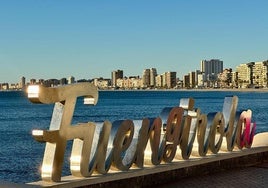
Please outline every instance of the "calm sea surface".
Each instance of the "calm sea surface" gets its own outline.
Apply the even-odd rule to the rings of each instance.
[[[203,113],[213,112],[217,112],[222,110],[223,101],[225,96],[232,95],[239,96],[238,109],[251,109],[253,112],[253,118],[257,125],[257,132],[263,132],[268,131],[268,92],[254,92],[210,91],[119,91],[99,91],[99,103],[95,106],[86,106],[82,104],[82,99],[78,99],[73,119],[73,124],[80,122],[97,121],[109,120],[111,121],[122,119],[141,119],[147,117],[157,117],[164,107],[172,107],[179,104],[179,99],[191,97],[195,98],[195,107],[200,108]],[[0,92],[0,180],[14,182],[18,182],[22,183],[36,181],[40,180],[40,174],[39,170],[42,161],[45,144],[39,143],[34,140],[31,135],[32,129],[48,129],[53,109],[53,105],[31,104],[23,92]],[[68,151],[67,154],[63,175],[69,175],[68,164]]]

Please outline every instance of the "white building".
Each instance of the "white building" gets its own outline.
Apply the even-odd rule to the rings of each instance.
[[[71,75],[68,79],[68,84],[72,84],[75,83],[75,78],[72,76]]]

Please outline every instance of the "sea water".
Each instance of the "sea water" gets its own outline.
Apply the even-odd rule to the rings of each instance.
[[[267,114],[268,108],[268,92],[254,92],[224,91],[194,91],[190,90],[184,91],[155,91],[148,90],[144,91],[99,91],[99,100],[96,106],[89,106],[83,105],[82,97],[78,99],[75,110],[72,123],[73,124],[91,121],[95,122],[100,121],[108,120],[112,122],[116,120],[132,119],[132,120],[155,117],[159,115],[164,107],[173,107],[178,105],[181,98],[187,98],[191,97],[195,99],[195,107],[200,109],[202,113],[217,112],[222,111],[222,107],[225,96],[235,95],[239,97],[238,105],[238,109],[242,110],[249,109],[253,110],[253,120],[257,125],[256,133],[268,131],[268,118]],[[48,129],[50,122],[54,104],[31,104],[23,91],[10,91],[8,92],[0,92],[0,180],[4,181],[22,183],[31,182],[40,180],[40,168],[44,152],[45,144],[36,142],[31,135],[32,129]],[[64,169],[63,170],[63,175],[70,174],[68,161],[70,153],[66,152]],[[71,147],[71,140],[67,146]]]

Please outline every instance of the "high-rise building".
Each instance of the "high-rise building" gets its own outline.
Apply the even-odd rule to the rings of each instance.
[[[262,61],[260,62],[253,62],[242,64],[236,67],[237,75],[237,83],[238,87],[242,88],[251,87],[267,87],[268,85],[268,74],[267,65],[268,67],[267,61]]]
[[[195,71],[189,72],[187,76],[186,74],[183,79],[184,79],[183,86],[183,87],[188,88],[194,88],[198,86],[200,86],[198,87],[203,86],[203,84],[201,86],[199,80],[201,78],[197,75],[199,75],[202,73],[198,70]],[[203,82],[203,78],[202,81]]]
[[[30,79],[30,83],[31,85],[36,84],[36,79],[32,79],[34,78]]]
[[[186,88],[190,88],[190,75],[188,74],[186,75],[184,75],[183,80],[183,87]]]
[[[253,66],[252,67],[252,76],[251,74],[252,79],[252,83],[254,87],[261,87],[265,86],[266,88],[267,84],[267,77],[268,73],[267,71],[267,67],[266,63],[261,61],[262,62],[255,62]]]
[[[145,69],[143,70],[142,79],[143,87],[149,87],[150,85],[150,69]]]
[[[60,81],[60,85],[66,85],[68,82],[66,78],[61,78]]]
[[[112,71],[112,76],[111,74],[112,80],[112,87],[117,87],[117,79],[123,79],[123,70],[115,70],[117,71]]]
[[[19,82],[19,87],[22,89],[24,89],[26,85],[26,78],[24,77],[22,77],[20,83]]]
[[[167,88],[174,88],[177,84],[176,72],[167,72],[166,75],[166,80]]]
[[[149,69],[144,69],[143,72],[142,77],[143,87],[152,87],[156,86],[156,80],[157,72],[156,68],[153,68]]]
[[[159,88],[163,87],[163,75],[157,75],[156,78],[156,85],[155,86]]]
[[[236,71],[234,71],[230,74],[232,74],[231,79],[231,86],[236,88],[237,86],[238,88],[238,72]]]
[[[150,71],[150,86],[153,87],[156,85],[156,80],[157,72],[156,68],[151,68]]]
[[[218,59],[213,59],[209,60],[202,60],[201,63],[201,70],[205,75],[205,80],[203,81],[215,81],[217,77],[217,76],[220,72],[221,74],[223,70],[223,61],[222,61]]]
[[[267,89],[268,85],[268,60],[264,61],[263,60],[264,71],[266,75],[265,74],[264,85]]]
[[[240,65],[236,67],[236,70],[238,74],[237,75],[237,80],[238,78],[237,83],[239,88],[245,88],[249,85],[250,81],[250,70],[248,66],[246,65],[248,64],[240,64]]]
[[[195,87],[197,83],[196,82],[196,72],[190,72],[189,74],[189,78],[190,88],[194,88]]]
[[[72,84],[75,83],[75,78],[72,76],[68,78],[68,84]]]
[[[198,88],[204,88],[205,87],[204,82],[204,73],[198,73],[197,78],[198,76],[197,83]]]
[[[268,67],[264,66],[263,62],[255,62],[253,69],[253,82],[254,80],[253,84],[256,86],[260,87],[266,85],[266,78],[267,72],[267,68]]]

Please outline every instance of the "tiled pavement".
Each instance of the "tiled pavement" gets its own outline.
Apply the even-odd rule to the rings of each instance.
[[[198,176],[186,178],[181,179],[176,182],[172,182],[168,184],[157,186],[157,188],[184,188],[182,187],[192,188],[196,187],[200,188],[204,187],[205,188],[213,188],[217,187],[232,188],[264,188],[268,187],[268,162],[259,165],[237,169],[228,170],[212,174]]]
[[[154,186],[154,188],[217,188],[257,188],[268,188],[268,162],[262,164],[254,166],[240,168],[238,169],[226,170],[221,172],[217,172],[217,173],[191,177],[181,179],[175,182],[171,182],[164,185]],[[6,184],[2,182],[0,185],[1,188],[33,188],[36,186],[25,185],[21,185],[6,183]]]

